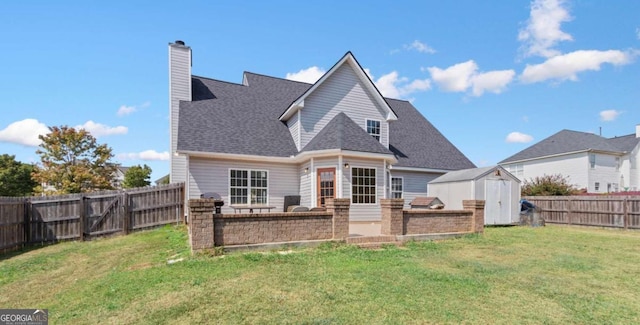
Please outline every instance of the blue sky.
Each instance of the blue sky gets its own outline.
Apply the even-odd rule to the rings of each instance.
[[[115,160],[125,165],[147,164],[153,168],[153,180],[169,172],[168,98],[168,43],[180,39],[193,49],[193,74],[240,83],[243,71],[314,81],[347,51],[352,51],[385,96],[411,100],[430,122],[478,166],[491,165],[563,129],[591,132],[609,137],[633,133],[640,120],[640,0],[509,1],[370,1],[365,5],[358,1],[54,1],[6,1],[0,2],[0,95],[0,153],[12,154],[23,162],[37,162],[37,133],[47,132],[46,126],[64,125],[85,127],[114,150]]]

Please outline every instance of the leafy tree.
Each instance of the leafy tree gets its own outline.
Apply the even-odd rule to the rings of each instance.
[[[139,165],[130,167],[126,172],[124,177],[123,186],[125,188],[142,187],[150,185],[151,168],[145,164],[143,167]]]
[[[115,165],[109,161],[113,157],[112,149],[105,144],[98,145],[96,140],[90,133],[83,129],[78,130],[67,126],[49,127],[50,133],[38,137],[43,141],[36,153],[40,155],[41,163],[32,175],[34,179],[41,184],[46,184],[54,188],[53,192],[58,194],[87,192],[106,189],[112,189],[112,180],[115,174]],[[37,192],[50,192],[39,186]]]
[[[31,177],[31,175],[34,169],[32,165],[23,163],[16,161],[14,155],[2,154],[0,157],[0,196],[27,196],[32,194],[37,184]]]
[[[568,179],[559,174],[555,174],[553,175],[545,175],[540,177],[536,177],[525,181],[521,189],[521,194],[524,196],[565,196],[578,194],[579,190],[573,185],[569,184]]]

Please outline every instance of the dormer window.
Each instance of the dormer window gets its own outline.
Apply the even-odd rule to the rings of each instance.
[[[380,141],[381,125],[380,127],[381,123],[379,120],[373,120],[367,119],[366,122],[366,127],[367,133],[371,135],[378,141]]]

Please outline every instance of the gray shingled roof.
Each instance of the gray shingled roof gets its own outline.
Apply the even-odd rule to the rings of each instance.
[[[248,86],[198,77],[192,77],[193,91],[193,102],[180,102],[178,143],[177,150],[285,157],[297,154],[296,146],[286,125],[277,119],[284,107],[288,106],[292,100],[308,88],[309,84],[275,78],[249,73],[245,73]]]
[[[287,157],[298,153],[286,124],[278,120],[284,109],[309,88],[310,84],[245,72],[246,85],[232,83],[194,76],[192,80],[193,102],[181,101],[179,116],[178,151],[189,151]],[[475,165],[452,144],[407,101],[386,98],[387,101],[398,117],[397,121],[390,122],[390,149],[399,161],[395,166],[452,170],[475,167]],[[389,152],[365,132],[356,132],[342,116],[339,120],[326,126],[337,130],[342,125],[342,131],[357,138],[342,137],[342,143],[338,142],[339,137],[329,130],[321,130],[322,137],[334,136],[326,139],[317,136],[302,150],[306,151],[341,147],[348,150],[383,153]],[[373,140],[377,147],[372,144],[369,140]]]
[[[338,149],[367,152],[386,154],[393,154],[378,141],[366,132],[363,128],[359,126],[342,111],[334,117],[301,151],[312,151],[330,149]]]
[[[410,102],[393,99],[387,99],[388,103],[392,106],[399,119],[390,123],[390,149],[396,156],[398,162],[395,166],[442,169],[447,170],[456,170],[477,167],[461,152],[428,121]]]
[[[515,154],[499,162],[501,164],[512,162],[565,153],[572,152],[592,150],[623,153],[630,151],[636,146],[640,139],[635,138],[635,134],[620,137],[610,138],[606,138],[590,133],[567,130],[563,130]]]

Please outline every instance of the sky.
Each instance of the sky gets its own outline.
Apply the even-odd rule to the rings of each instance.
[[[635,0],[431,1],[322,1],[56,1],[0,0],[0,153],[14,154],[19,161],[38,164],[38,134],[46,134],[49,126],[68,126],[84,128],[113,149],[114,161],[126,166],[148,164],[153,170],[152,181],[169,172],[168,44],[181,39],[193,50],[192,74],[241,84],[244,71],[309,82],[314,82],[348,51],[352,51],[384,96],[409,100],[439,130],[477,166],[490,166],[563,129],[588,132],[610,137],[632,134],[640,121],[640,1]]]

